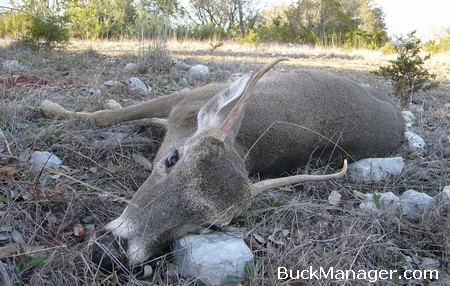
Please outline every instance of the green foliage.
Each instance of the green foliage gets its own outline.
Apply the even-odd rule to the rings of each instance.
[[[333,0],[303,0],[291,5],[280,5],[263,12],[254,29],[257,35],[255,38],[261,42],[289,42],[303,44],[338,46],[342,46],[348,48],[364,48],[377,49],[384,45],[388,40],[387,34],[385,30],[382,11],[378,8],[372,8],[369,0],[355,0],[351,1]]]
[[[25,22],[25,34],[21,38],[21,42],[33,48],[44,48],[46,49],[64,45],[68,43],[69,39],[68,30],[66,26],[66,18],[62,17],[53,16],[49,16],[44,19],[27,15]]]
[[[9,8],[12,10],[0,14],[0,32],[1,36],[5,36],[17,39],[20,39],[20,42],[34,48],[52,48],[65,45],[69,39],[67,23],[67,18],[63,16],[55,16],[59,13],[52,11],[44,2],[36,2],[24,1],[16,8]]]
[[[28,16],[22,12],[14,11],[9,11],[4,13],[0,14],[0,33],[1,37],[5,37],[18,38],[25,33],[25,23]]]
[[[415,36],[415,30],[404,37],[399,37],[398,42],[393,46],[398,55],[396,60],[391,60],[389,66],[380,67],[378,70],[374,71],[375,74],[382,76],[390,80],[393,85],[394,95],[400,97],[400,103],[403,108],[412,100],[413,93],[419,90],[426,90],[435,87],[435,83],[430,83],[430,79],[435,77],[435,75],[431,73],[424,67],[425,61],[429,59],[431,55],[421,56],[421,40]]]
[[[221,28],[211,24],[206,25],[195,24],[191,25],[180,25],[176,26],[173,32],[177,39],[181,40],[185,39],[202,40],[222,40],[227,38],[227,33]]]
[[[369,33],[358,28],[354,30],[347,32],[344,36],[344,41],[342,45],[346,48],[358,48],[379,49],[389,41],[386,31],[382,30],[378,30],[373,33]]]
[[[135,16],[135,11],[132,5],[131,1],[123,0],[116,1],[100,0],[93,1],[89,1],[88,8],[94,10],[94,14],[96,19],[100,23],[100,27],[99,38],[114,38],[118,39],[126,36],[130,34],[130,24],[134,22]]]
[[[296,37],[295,33],[291,24],[287,19],[285,7],[280,7],[282,8],[278,10],[274,9],[272,13],[268,13],[268,15],[263,15],[260,23],[256,26],[255,30],[256,34],[256,40],[259,42],[296,42]]]
[[[342,46],[346,48],[365,48],[376,49],[382,47],[388,40],[385,28],[382,9],[373,7],[372,0],[308,0],[296,1],[292,4],[282,4],[259,12],[254,9],[257,0],[228,0],[224,1],[206,0],[190,0],[188,9],[181,7],[178,0],[157,0],[153,1],[141,0],[132,1],[124,0],[94,0],[90,1],[78,0],[66,0],[53,2],[24,0],[15,2],[18,9],[45,20],[31,19],[25,14],[14,11],[0,14],[0,35],[16,38],[24,37],[23,41],[36,46],[51,46],[65,42],[65,30],[69,33],[70,37],[86,39],[105,38],[119,39],[124,38],[167,38],[169,34],[179,39],[209,40],[222,41],[226,39],[234,39],[240,43],[283,42],[317,45]],[[437,49],[440,44],[430,42],[430,49]],[[176,20],[171,24],[169,16]]]
[[[380,51],[384,54],[394,54],[396,52],[395,48],[391,43],[387,42],[387,43],[383,45],[380,49]]]
[[[448,29],[443,30],[441,34],[436,36],[434,39],[428,41],[424,46],[428,53],[450,53],[450,27],[446,28]]]
[[[264,263],[267,258],[266,256],[262,256],[262,257],[257,258],[255,262],[248,262],[245,264],[243,277],[235,276],[228,276],[227,278],[228,282],[239,284],[245,283],[246,284],[251,284],[251,283],[263,269]]]
[[[19,283],[16,283],[22,285],[27,283],[24,282],[28,282],[29,277],[33,270],[33,268],[37,267],[42,264],[46,261],[48,257],[46,256],[36,256],[32,257],[28,256],[24,253],[25,251],[21,246],[20,248],[19,263],[17,264],[16,271],[16,279],[20,279]]]
[[[257,41],[257,36],[258,36],[255,30],[253,29],[248,29],[247,33],[245,35],[241,36],[239,36],[235,37],[235,40],[239,43],[256,43]]]
[[[76,0],[71,0],[68,5],[67,9],[66,14],[70,23],[70,36],[75,38],[90,39],[99,37],[101,33],[101,24],[96,17],[95,12],[93,6],[88,4],[80,3]]]

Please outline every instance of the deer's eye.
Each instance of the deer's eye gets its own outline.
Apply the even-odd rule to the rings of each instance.
[[[178,162],[179,156],[178,150],[174,150],[173,154],[168,157],[165,162],[166,168],[166,169],[170,169],[172,167]]]

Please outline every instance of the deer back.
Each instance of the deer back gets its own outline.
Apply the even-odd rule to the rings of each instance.
[[[369,87],[364,87],[352,81],[328,72],[298,69],[291,71],[271,71],[260,80],[246,108],[241,127],[237,136],[235,146],[239,154],[244,158],[247,169],[250,173],[260,173],[264,175],[277,175],[306,164],[311,159],[318,158],[327,161],[346,157],[355,160],[370,157],[382,157],[387,155],[400,145],[403,139],[404,125],[400,111],[386,94]],[[177,141],[181,143],[195,132],[198,112],[208,99],[229,85],[215,83],[187,92],[182,100],[174,106],[169,116],[169,127],[160,153],[165,154],[164,146],[171,146]],[[231,104],[223,110],[228,113],[234,104]]]

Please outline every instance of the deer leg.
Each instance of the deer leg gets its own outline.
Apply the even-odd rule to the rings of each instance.
[[[172,94],[169,95],[143,102],[139,104],[120,109],[110,110],[101,110],[90,113],[84,112],[76,112],[67,110],[60,106],[60,105],[49,100],[46,100],[41,103],[40,109],[46,118],[60,119],[77,119],[90,122],[99,127],[104,127],[126,121],[136,120],[146,118],[163,118],[168,116],[171,111],[173,105],[175,104],[183,98],[183,94]]]

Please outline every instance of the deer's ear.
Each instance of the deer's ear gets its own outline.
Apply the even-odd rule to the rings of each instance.
[[[220,92],[213,97],[202,107],[198,113],[197,118],[197,129],[196,134],[198,134],[217,129],[221,126],[227,115],[222,112],[223,108],[233,101],[240,97],[245,91],[252,77],[252,73],[247,73],[239,79],[235,81],[226,89]]]
[[[223,141],[227,140],[234,141],[240,127],[244,109],[252,94],[255,88],[257,83],[266,72],[279,62],[287,59],[281,58],[273,61],[265,66],[252,76],[252,73],[247,73],[238,80],[232,83],[229,88],[226,89],[215,96],[202,107],[198,114],[198,125],[196,134],[201,134],[206,131],[214,130],[218,138]],[[228,104],[239,97],[239,99],[225,118],[222,118],[221,113],[222,109]]]

